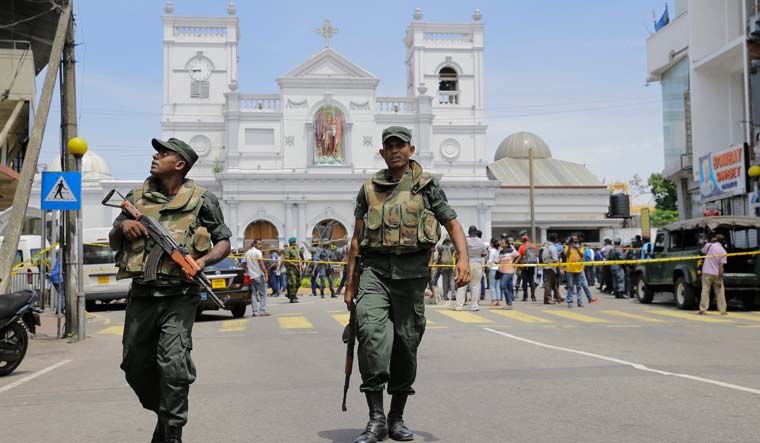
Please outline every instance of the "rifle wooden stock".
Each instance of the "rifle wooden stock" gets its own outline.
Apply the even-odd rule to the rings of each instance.
[[[352,373],[355,347],[357,326],[356,321],[356,304],[354,299],[350,311],[349,322],[346,328],[348,332],[345,337],[347,346],[344,370],[345,376],[342,406],[342,411],[347,411],[346,400],[350,379]],[[356,255],[355,262],[354,271],[351,276],[352,294],[356,295],[358,288],[358,283],[361,272],[361,257]]]

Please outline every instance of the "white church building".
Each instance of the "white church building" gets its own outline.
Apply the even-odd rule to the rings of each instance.
[[[239,20],[232,5],[224,17],[186,17],[174,15],[173,6],[167,1],[163,22],[163,110],[161,118],[162,139],[174,137],[187,141],[200,155],[189,176],[220,197],[234,247],[246,247],[253,238],[262,238],[269,244],[283,244],[290,235],[308,243],[316,233],[315,226],[334,220],[333,239],[343,238],[352,232],[354,202],[361,183],[385,164],[377,152],[381,145],[381,132],[386,126],[399,125],[412,129],[417,161],[439,179],[463,226],[478,225],[486,239],[501,232],[526,228],[529,224],[526,174],[514,172],[527,167],[527,161],[511,158],[524,154],[525,145],[498,150],[496,163],[487,158],[484,79],[484,25],[478,9],[467,23],[428,23],[417,8],[405,34],[407,94],[401,97],[378,96],[379,79],[328,46],[337,29],[327,20],[318,31],[324,39],[324,47],[304,62],[278,77],[264,92],[239,91],[238,66]],[[575,172],[570,180],[540,183],[549,187],[537,193],[541,240],[553,229],[581,229],[593,232],[619,225],[619,221],[606,218],[608,195],[605,186],[582,165],[563,162]],[[85,227],[110,226],[115,213],[99,203],[108,189],[116,188],[124,192],[139,185],[142,181],[113,179],[106,163],[92,151],[85,156],[83,198]],[[550,159],[551,153],[538,137],[518,138],[523,143],[534,143],[546,166],[556,167],[556,174],[563,174],[563,163]],[[39,202],[39,187],[32,201]]]

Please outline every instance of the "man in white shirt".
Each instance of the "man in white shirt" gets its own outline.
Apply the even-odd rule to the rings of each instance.
[[[471,300],[470,311],[479,311],[479,296],[481,288],[481,279],[483,271],[484,260],[488,252],[486,247],[482,240],[476,236],[478,230],[476,226],[470,226],[468,230],[467,243],[469,254],[469,260],[471,279],[468,284],[459,288],[456,293],[456,303],[453,310],[461,311],[463,309],[468,289],[471,293]]]
[[[266,282],[268,278],[268,273],[263,258],[262,247],[262,243],[260,239],[255,239],[253,246],[246,252],[245,259],[247,268],[247,272],[251,280],[252,290],[252,298],[251,302],[252,312],[252,316],[267,316],[271,315],[266,310]],[[260,303],[257,305],[257,300]]]

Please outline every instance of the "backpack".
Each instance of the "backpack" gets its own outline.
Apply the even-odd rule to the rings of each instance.
[[[543,248],[541,252],[541,257],[542,263],[552,263],[550,248],[554,248],[556,246],[552,245],[554,244],[548,243]]]
[[[529,264],[538,264],[539,262],[537,252],[535,246],[531,244],[526,244],[525,253],[526,263]]]
[[[443,265],[453,265],[454,261],[451,247],[444,246],[441,249],[439,257],[439,263]]]

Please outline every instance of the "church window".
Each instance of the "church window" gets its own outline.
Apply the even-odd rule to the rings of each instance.
[[[439,104],[458,104],[458,79],[456,71],[450,67],[443,67],[439,72]]]
[[[191,98],[209,98],[209,81],[191,81]]]
[[[315,149],[314,156],[314,164],[321,165],[342,164],[345,162],[344,141],[344,126],[345,118],[341,110],[334,106],[327,105],[320,108],[315,115],[314,122],[314,145]]]

